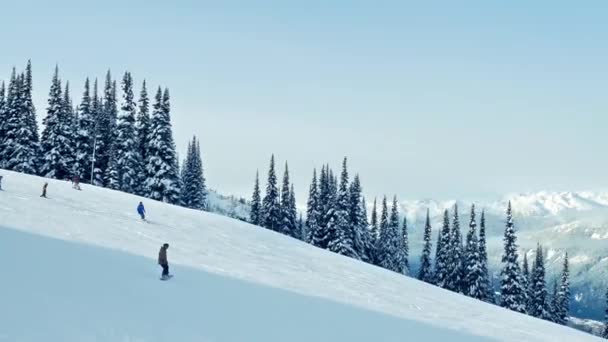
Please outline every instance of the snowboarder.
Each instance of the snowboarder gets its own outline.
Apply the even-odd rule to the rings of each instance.
[[[161,247],[159,253],[158,260],[158,264],[162,267],[163,271],[162,270],[161,280],[165,280],[171,277],[171,275],[169,275],[169,267],[167,257],[167,249],[169,248],[169,244],[168,243],[164,243]]]
[[[140,202],[137,208],[137,211],[141,217],[141,219],[145,221],[145,209],[143,204],[140,200]]]
[[[40,197],[42,197],[47,198],[46,194],[47,192],[48,182],[45,182],[43,186],[42,193]]]

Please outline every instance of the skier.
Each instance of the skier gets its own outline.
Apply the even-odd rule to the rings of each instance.
[[[73,188],[78,190],[82,190],[81,189],[79,185],[79,177],[78,175],[74,175],[73,179],[72,180]]]
[[[167,257],[167,249],[169,248],[169,244],[168,243],[164,243],[161,247],[159,253],[158,260],[158,264],[162,267],[163,271],[162,270],[161,280],[165,280],[171,277],[172,277],[169,273],[169,267]]]
[[[43,186],[42,193],[40,197],[42,197],[47,198],[46,194],[48,185],[48,182],[44,182],[46,183]]]
[[[141,217],[141,219],[145,221],[145,209],[143,204],[140,200],[140,202],[137,208],[137,211]]]

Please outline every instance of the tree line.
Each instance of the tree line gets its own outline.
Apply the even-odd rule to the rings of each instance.
[[[206,198],[207,194],[199,143],[195,136],[189,143],[185,160],[180,168],[172,131],[170,108],[170,96],[168,88],[157,88],[152,104],[147,92],[146,81],[142,83],[138,101],[135,102],[133,77],[129,71],[125,72],[119,86],[108,70],[103,89],[99,94],[97,78],[92,83],[86,77],[80,103],[74,107],[68,82],[62,83],[57,66],[51,82],[42,132],[39,136],[35,107],[32,100],[32,66],[29,60],[24,71],[19,73],[13,68],[7,87],[3,81],[0,87],[0,167],[9,170],[63,180],[77,177],[79,181],[139,195],[173,204],[203,210],[207,207]],[[118,100],[118,87],[122,95]]]
[[[419,267],[415,274],[410,270],[408,225],[406,217],[400,218],[398,202],[395,195],[389,207],[387,196],[383,197],[378,210],[378,202],[374,199],[369,219],[359,174],[350,181],[346,157],[343,161],[339,178],[328,165],[323,165],[319,175],[314,169],[308,195],[305,220],[298,218],[293,184],[289,182],[289,170],[286,162],[282,186],[278,188],[274,154],[270,161],[265,194],[262,198],[259,179],[257,172],[251,202],[250,223],[302,240],[317,247],[409,276],[439,287],[518,312],[565,325],[568,319],[570,293],[568,255],[565,253],[561,278],[553,282],[552,293],[547,289],[543,247],[538,244],[531,269],[525,253],[520,266],[516,233],[512,215],[511,202],[507,207],[503,242],[504,246],[499,290],[495,292],[488,266],[485,211],[481,210],[479,230],[475,205],[471,205],[468,228],[464,237],[461,230],[458,207],[454,205],[451,215],[448,209],[444,210],[442,224],[436,239],[434,261],[432,255],[433,249],[431,220],[427,209]]]

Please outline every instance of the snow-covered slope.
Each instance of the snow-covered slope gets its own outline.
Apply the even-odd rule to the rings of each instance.
[[[44,179],[0,170],[4,177],[0,201],[0,253],[5,277],[0,286],[3,308],[0,312],[0,341],[290,341],[398,341],[423,339],[427,341],[593,341],[598,339],[588,334],[512,312],[439,289],[406,277],[327,252],[286,237],[233,219],[145,200],[150,223],[142,223],[135,212],[139,197],[85,185],[82,191],[72,190],[69,183],[49,180],[48,199],[38,197]],[[159,282],[155,260],[159,245],[170,242],[169,258],[175,278],[167,282]]]

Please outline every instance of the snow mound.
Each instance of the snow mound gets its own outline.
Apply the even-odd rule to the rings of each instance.
[[[82,191],[72,190],[69,182],[50,180],[1,170],[4,190],[0,194],[0,256],[12,277],[2,283],[3,309],[0,313],[0,341],[286,341],[396,341],[424,339],[428,341],[591,341],[600,339],[578,331],[512,312],[443,290],[385,270],[321,250],[296,240],[230,218],[169,205],[106,189],[84,186]],[[170,242],[169,258],[175,278],[161,283],[155,260],[160,244]],[[150,223],[140,221],[135,208],[140,199],[144,201]],[[38,197],[44,181],[49,181],[48,199]]]

